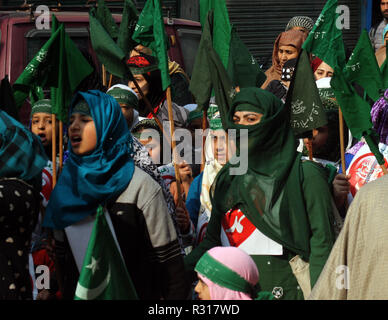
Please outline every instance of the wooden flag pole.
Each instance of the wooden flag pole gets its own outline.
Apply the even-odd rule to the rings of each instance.
[[[52,188],[54,188],[56,184],[57,179],[56,164],[56,115],[54,114],[52,114],[52,158],[53,176],[53,183]]]
[[[341,155],[341,159],[342,173],[346,175],[345,153],[344,132],[343,117],[343,116],[341,108],[339,108],[339,121],[340,139],[340,145]]]
[[[145,104],[148,109],[148,110],[153,116],[163,135],[166,139],[167,142],[170,143],[170,139],[166,134],[163,128],[163,126],[159,119],[157,117],[149,101],[145,96],[139,85],[135,78],[133,78],[133,82],[136,88],[140,94],[145,103]],[[170,100],[171,98],[171,92],[170,94]],[[172,107],[172,101],[171,103],[171,109]]]
[[[106,70],[105,65],[102,65],[102,78],[103,86],[107,87],[106,86],[107,82],[106,75]]]
[[[177,186],[178,198],[178,205],[182,205],[181,190],[181,182],[178,165],[177,164],[178,157],[176,153],[176,148],[174,123],[172,110],[171,89],[172,88],[168,87],[167,90],[168,114],[169,118],[171,135],[171,144],[173,157],[173,161],[175,172]]]
[[[206,161],[205,146],[207,135],[204,134],[204,133],[207,128],[207,110],[204,110],[203,112],[202,125],[203,134],[202,143],[202,147],[201,170],[200,169],[201,173],[204,169],[204,168]]]
[[[112,84],[113,76],[111,73],[110,75],[108,88],[110,88]]]
[[[61,172],[63,167],[63,123],[61,120],[59,123],[59,172],[59,176]]]

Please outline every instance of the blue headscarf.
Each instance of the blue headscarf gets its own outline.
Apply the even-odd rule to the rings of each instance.
[[[31,132],[19,122],[14,119],[5,112],[0,109],[0,177],[9,177],[18,178],[35,185],[36,181],[38,186],[41,182],[41,173],[48,160],[43,147],[40,141],[40,138]]]
[[[90,155],[80,156],[74,154],[69,140],[69,156],[57,183],[52,193],[47,207],[43,226],[56,229],[62,229],[81,220],[90,215],[95,213],[99,205],[120,195],[127,187],[132,178],[134,170],[134,164],[132,150],[132,137],[119,105],[113,97],[97,90],[90,90],[86,92],[78,92],[74,98],[70,108],[70,114],[79,100],[84,99],[89,106],[91,114],[95,124],[97,137],[97,146]]]

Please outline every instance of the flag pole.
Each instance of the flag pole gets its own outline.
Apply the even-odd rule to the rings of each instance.
[[[340,139],[340,143],[341,157],[342,173],[346,175],[345,153],[344,132],[343,117],[343,116],[341,108],[339,108],[339,121]]]
[[[110,88],[112,83],[113,77],[113,76],[111,73],[110,76],[108,88]]]
[[[167,95],[168,113],[170,125],[171,137],[171,144],[173,156],[173,161],[175,172],[177,186],[178,198],[178,206],[182,203],[181,192],[181,182],[178,165],[177,164],[177,160],[178,158],[176,152],[176,148],[174,123],[172,109],[171,89],[170,86],[167,89]]]
[[[163,135],[166,139],[167,142],[170,143],[170,139],[169,138],[166,134],[163,128],[163,126],[159,119],[157,117],[147,97],[146,97],[138,84],[137,80],[134,77],[132,80],[136,88],[140,94],[145,103],[145,104],[148,109],[148,110],[153,116]],[[171,98],[171,92],[170,94],[170,100]]]
[[[107,87],[106,86],[107,82],[106,75],[106,69],[104,63],[102,66],[102,78],[103,86]]]
[[[63,123],[61,120],[59,123],[59,171],[58,173],[60,174],[62,170],[63,166]]]
[[[56,115],[54,114],[52,114],[52,158],[53,176],[53,183],[52,187],[54,188],[56,184],[57,179],[56,164]]]
[[[207,116],[207,111],[205,108],[203,112],[202,125],[203,134],[202,143],[202,153],[201,171],[200,169],[201,173],[204,169],[205,163],[206,162],[205,145],[207,136],[204,133],[207,128],[207,120],[206,122]]]

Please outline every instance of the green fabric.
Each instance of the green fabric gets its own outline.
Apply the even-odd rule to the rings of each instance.
[[[96,17],[96,13],[94,8],[92,8],[89,13],[90,35],[93,48],[96,53],[99,60],[106,68],[108,72],[122,79],[127,79],[131,78],[130,71],[126,64],[125,59],[126,55],[124,51],[118,46]]]
[[[77,87],[83,79],[92,73],[93,69],[74,43],[66,33],[63,22],[58,29],[60,33],[59,59],[58,64],[54,64],[55,68],[50,73],[55,76],[57,82],[51,86],[56,88],[54,96],[51,96],[52,104],[52,113],[55,114],[60,121],[67,122],[68,118],[68,109],[71,103],[72,97]],[[73,66],[78,66],[75,68],[71,67]]]
[[[214,17],[213,38],[212,42],[214,49],[218,54],[220,58],[225,69],[228,67],[229,52],[231,37],[231,28],[227,9],[225,0],[200,0],[200,21],[203,28],[207,21],[207,15],[210,10],[214,10]]]
[[[235,291],[237,291],[249,294],[253,294],[254,290],[253,286],[247,281],[237,273],[220,262],[214,259],[207,251],[196,264],[195,271],[199,273],[220,286]]]
[[[32,107],[31,112],[31,116],[36,113],[45,113],[52,114],[52,108],[51,101],[48,99],[44,99],[37,101]]]
[[[215,104],[210,104],[209,108],[208,108],[209,128],[214,131],[219,130],[223,130],[223,128],[220,113],[217,105]]]
[[[282,102],[269,92],[258,88],[242,88],[233,101],[233,106],[228,115],[227,121],[228,129],[236,129],[237,155],[241,153],[240,137],[244,134],[238,129],[246,129],[248,133],[245,137],[248,141],[248,159],[242,159],[248,162],[248,172],[243,175],[230,175],[230,169],[241,165],[229,162],[221,169],[216,179],[216,186],[212,201],[213,209],[224,213],[235,206],[239,207],[249,220],[265,235],[303,257],[308,259],[309,253],[309,227],[301,189],[300,172],[300,159],[301,155],[296,153],[296,140],[289,123],[288,113]],[[263,116],[259,124],[248,126],[233,124],[233,116],[236,108],[239,104],[256,99],[257,113],[264,109]]]
[[[156,65],[151,65],[139,68],[137,67],[130,67],[131,73],[134,75],[143,74],[154,71],[158,69],[158,65],[154,64]]]
[[[20,106],[33,86],[39,86],[43,87],[47,86],[54,87],[57,89],[51,97],[53,114],[56,114],[58,119],[65,122],[67,121],[68,113],[67,109],[70,104],[72,96],[76,88],[83,79],[94,71],[77,47],[66,33],[63,22],[38,52],[15,82],[13,87],[15,95],[16,104]],[[52,21],[56,19],[53,14]],[[77,66],[77,68],[72,68],[69,66]]]
[[[344,75],[341,71],[337,70],[334,74],[331,82],[331,86],[335,93],[336,98],[342,110],[345,121],[353,136],[359,140],[360,140],[362,136],[369,133],[372,127],[371,114],[370,116],[371,109],[370,105],[357,94],[354,89],[346,80]]]
[[[261,106],[252,104],[248,101],[249,96],[247,94],[247,100],[244,100],[244,102],[239,102],[235,109],[235,113],[237,111],[249,111],[253,112],[260,113],[262,114],[265,110],[266,109]],[[256,101],[253,101],[253,103],[256,103]]]
[[[87,116],[91,116],[91,113],[90,108],[86,101],[84,100],[80,100],[74,107],[72,111],[72,114],[77,113],[79,113]]]
[[[345,51],[342,34],[342,30],[338,29],[336,24],[340,14],[336,12],[338,5],[338,0],[328,0],[325,5],[312,30],[304,43],[303,42],[302,48],[308,52],[314,54],[329,65],[335,70],[344,68],[346,61]]]
[[[193,120],[203,118],[203,113],[204,115],[203,111],[194,110],[190,112],[187,119],[187,124],[191,123]]]
[[[146,47],[150,48],[158,61],[158,66],[161,72],[162,84],[163,90],[165,90],[171,85],[171,81],[169,73],[167,50],[167,36],[165,31],[164,22],[162,15],[162,8],[159,0],[147,0],[147,1],[140,15],[133,34],[132,39]]]
[[[117,45],[121,48],[124,53],[129,54],[130,50],[136,46],[136,43],[132,40],[132,36],[138,17],[138,12],[132,0],[124,0],[124,7],[122,15],[122,21],[121,21],[118,33]]]
[[[327,120],[319,94],[311,67],[308,55],[306,51],[302,50],[298,59],[294,73],[293,80],[288,91],[286,102],[287,109],[289,109],[291,114],[290,116],[291,126],[296,137],[303,137],[307,134],[310,134],[313,129],[321,127],[327,124]]]
[[[115,98],[118,103],[126,104],[128,106],[137,109],[139,103],[138,100],[137,96],[133,93],[127,90],[125,90],[121,88],[116,87],[108,91],[107,94],[110,95]]]
[[[109,9],[105,4],[105,0],[98,0],[97,6],[96,17],[104,28],[108,33],[112,39],[116,39],[117,38],[119,33],[119,29]]]
[[[350,58],[346,66],[346,77],[350,83],[356,82],[360,86],[365,89],[366,93],[375,101],[380,98],[380,90],[384,89],[383,86],[383,79],[376,59],[374,50],[372,47],[367,31],[364,29]]]
[[[119,251],[103,212],[101,205],[97,211],[96,219],[85,256],[83,265],[78,282],[74,299],[77,300],[139,300],[132,281],[124,263],[124,261]]]
[[[292,210],[289,214],[294,216],[294,219],[281,221],[287,226],[289,223],[293,223],[293,229],[295,233],[305,233],[309,235],[310,255],[303,260],[310,262],[310,271],[311,285],[314,286],[325,264],[330,253],[335,240],[335,235],[333,229],[334,222],[333,218],[331,196],[325,172],[317,164],[310,161],[302,161],[300,164],[300,175],[306,210],[309,222],[303,229],[299,222],[304,220],[297,217],[298,213],[293,211],[291,206],[288,208]],[[293,250],[283,247],[283,256],[251,255],[260,273],[259,289],[263,291],[268,291],[273,293],[281,287],[283,292],[281,299],[299,299],[303,300],[303,294],[294,275],[293,274],[289,262],[296,254]],[[191,275],[193,279],[196,275],[193,271],[197,262],[204,253],[214,247],[221,245],[221,236],[222,220],[225,212],[213,209],[204,240],[184,259],[185,267],[188,271],[192,271]],[[288,196],[293,197],[293,192],[291,189]]]
[[[209,10],[206,23],[203,27],[202,35],[193,70],[192,78],[190,84],[190,90],[193,94],[198,105],[197,110],[208,109],[211,93],[213,87],[216,103],[220,112],[223,127],[227,129],[227,122],[226,120],[229,108],[231,108],[232,100],[235,94],[232,84],[219,56],[213,47],[212,42],[213,12]]]
[[[332,88],[320,88],[318,89],[319,93],[319,94],[321,98],[321,99],[326,98],[335,98],[335,96],[334,92]]]
[[[234,25],[232,28],[228,68],[228,73],[232,81],[234,86],[239,86],[240,88],[247,87],[260,87],[265,81],[267,77],[258,64],[245,45],[240,38]]]

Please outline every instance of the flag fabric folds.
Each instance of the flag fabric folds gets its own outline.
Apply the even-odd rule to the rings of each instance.
[[[373,101],[377,101],[380,97],[380,92],[383,88],[383,80],[382,75],[379,69],[374,50],[373,50],[367,31],[363,30],[355,48],[346,66],[346,76],[349,82],[351,83],[355,82],[363,88]]]
[[[16,81],[13,86],[16,104],[19,107],[28,96],[31,89],[35,86],[39,86],[43,88],[47,86],[56,88],[53,106],[52,112],[57,115],[59,120],[66,122],[68,117],[67,111],[70,103],[72,95],[81,81],[93,71],[91,66],[65,31],[64,24],[61,24],[30,62]],[[52,20],[56,20],[54,14]],[[77,68],[73,68],[69,66],[77,66]]]
[[[74,299],[77,300],[137,300],[138,298],[132,281],[129,275],[120,252],[104,214],[103,209],[100,205],[98,209],[93,229],[85,256],[83,265],[77,286]]]
[[[217,52],[226,70],[227,67],[228,69],[229,51],[231,39],[231,28],[227,9],[225,0],[200,0],[200,21],[203,28],[206,23],[207,15],[210,10],[214,10],[214,15],[212,33],[212,38],[214,50]]]
[[[346,60],[343,38],[341,29],[337,28],[337,22],[339,15],[336,11],[338,4],[338,0],[328,0],[308,37],[301,47],[308,52],[314,54],[329,65],[336,70],[341,69],[345,66]]]
[[[153,54],[158,59],[158,67],[161,72],[163,90],[166,90],[170,86],[171,82],[169,72],[167,49],[167,37],[164,26],[164,21],[162,15],[162,9],[159,0],[147,0],[147,1],[140,15],[133,34],[132,39],[138,43],[142,44],[142,45],[151,49]]]
[[[302,137],[306,134],[311,135],[312,130],[323,126],[327,124],[327,118],[323,106],[310,64],[309,58],[306,51],[302,50],[299,56],[287,96],[286,103],[290,111],[290,120],[295,136]]]
[[[231,39],[229,51],[228,69],[228,73],[232,81],[234,86],[239,86],[240,88],[249,87],[260,87],[265,82],[266,78],[265,74],[240,38],[235,27],[233,25],[231,33]]]

